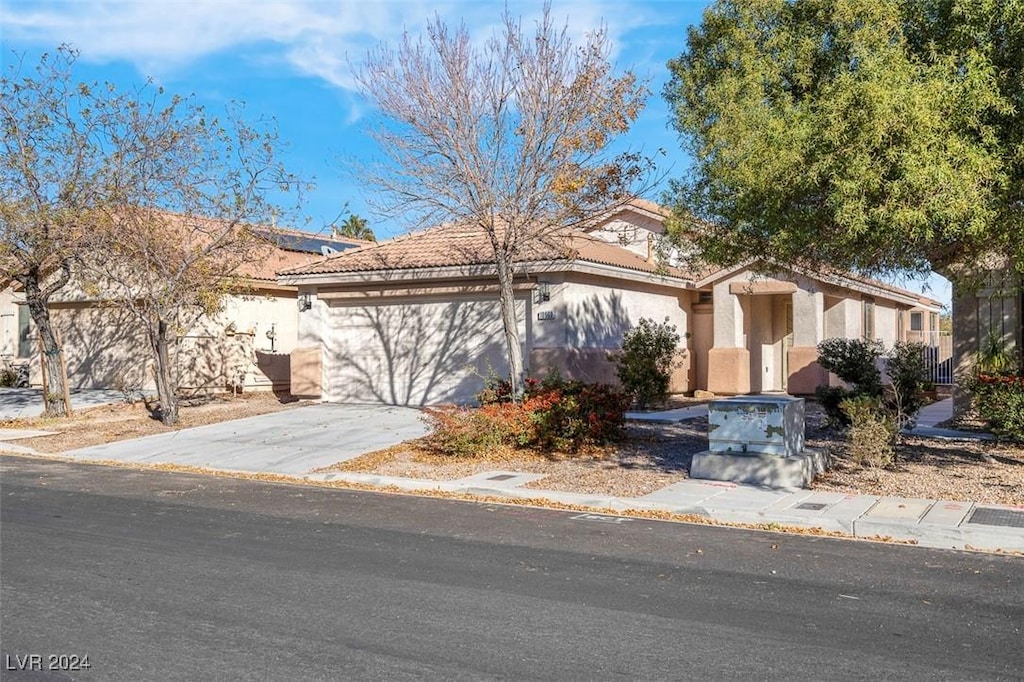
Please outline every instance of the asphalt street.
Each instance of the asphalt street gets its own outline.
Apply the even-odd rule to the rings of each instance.
[[[17,458],[1,457],[0,470],[0,678],[13,680],[454,679],[1019,679],[1024,673],[1024,558],[939,550],[535,509]],[[66,670],[84,658],[89,669]]]

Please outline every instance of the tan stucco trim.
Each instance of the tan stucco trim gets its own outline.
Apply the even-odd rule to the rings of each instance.
[[[319,398],[322,394],[322,377],[323,373],[322,366],[321,347],[298,347],[292,350],[290,356],[290,391],[293,396],[304,398]]]
[[[914,292],[899,293],[836,274],[827,275],[806,270],[799,267],[771,263],[772,268],[803,276],[818,283],[891,301],[911,307],[923,307],[930,311],[941,312],[941,305],[928,306],[925,302],[931,300]],[[734,266],[720,270],[694,283],[695,289],[703,289],[748,269],[757,261],[751,259]],[[748,293],[746,292],[730,292],[734,293]]]
[[[757,295],[790,294],[794,293],[799,289],[795,283],[786,281],[750,281],[748,282],[734,282],[729,284],[729,293],[739,295]]]
[[[479,295],[485,294],[492,295],[499,293],[499,286],[495,284],[465,284],[463,285],[408,287],[389,287],[370,289],[363,288],[334,291],[322,291],[318,294],[318,298],[328,301],[337,300],[354,300],[402,298],[451,294],[460,296]],[[517,292],[533,290],[536,286],[534,282],[513,285],[513,290]]]
[[[745,348],[712,348],[708,353],[708,390],[717,394],[729,395],[746,394],[750,392],[750,352]]]
[[[817,347],[800,347],[796,346],[789,349],[787,360],[788,369],[787,392],[793,395],[806,395],[813,394],[818,386],[827,385],[827,374],[817,362],[818,352]]]

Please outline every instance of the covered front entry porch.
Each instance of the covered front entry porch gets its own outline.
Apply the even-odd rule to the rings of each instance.
[[[824,297],[821,292],[792,281],[743,279],[718,283],[713,287],[713,344],[707,355],[707,389],[713,393],[726,395],[773,392],[784,392],[792,394],[811,394],[825,379],[825,374],[817,363],[817,346],[824,336]]]

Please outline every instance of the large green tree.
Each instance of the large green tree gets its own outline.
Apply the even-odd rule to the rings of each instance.
[[[678,210],[677,239],[695,243],[704,259],[722,265],[764,255],[788,262],[872,272],[937,270],[955,275],[993,252],[1024,270],[1024,4],[1019,0],[719,0],[705,12],[701,25],[690,28],[685,53],[670,62],[671,78],[664,93],[673,110],[673,123],[695,159],[686,177],[671,184],[671,198]]]

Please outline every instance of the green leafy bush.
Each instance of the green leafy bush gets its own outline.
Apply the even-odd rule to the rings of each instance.
[[[831,338],[818,344],[818,362],[821,367],[835,374],[843,381],[851,386],[854,394],[880,396],[882,392],[881,376],[877,364],[878,359],[883,355],[883,345],[878,341],[861,339]]]
[[[842,402],[848,398],[863,396],[880,397],[882,393],[881,375],[877,366],[877,360],[882,356],[883,348],[879,342],[860,339],[833,338],[825,340],[818,345],[818,362],[821,367],[835,374],[851,388],[819,386],[816,390],[816,396],[826,413],[829,422],[835,426],[841,427],[850,426],[850,419],[840,406]]]
[[[974,397],[974,405],[981,417],[989,422],[990,427],[996,434],[1011,439],[1024,442],[1024,375],[987,373],[979,372],[973,377],[968,386]]]
[[[626,410],[631,399],[618,388],[604,384],[589,384],[579,381],[566,381],[553,372],[542,380],[527,379],[525,399],[518,403],[511,401],[511,387],[506,380],[491,380],[479,396],[483,404],[477,408],[444,407],[425,409],[424,418],[431,430],[424,442],[431,449],[441,454],[462,457],[480,456],[500,446],[573,452],[588,444],[600,445],[621,439],[624,434]]]
[[[626,332],[619,352],[609,357],[617,364],[616,371],[620,382],[626,392],[641,410],[653,403],[662,402],[667,398],[672,370],[676,367],[678,347],[681,339],[675,326],[666,318],[663,323],[657,323],[650,319],[641,318],[636,327]]]
[[[818,386],[815,390],[815,396],[825,413],[828,424],[836,428],[841,428],[849,425],[849,419],[840,406],[842,402],[853,395],[853,392],[838,386]]]
[[[920,409],[925,404],[923,393],[928,382],[924,356],[925,348],[924,344],[913,342],[902,342],[895,344],[887,356],[887,371],[891,383],[886,394],[886,405],[891,412],[898,426],[902,428],[912,423]]]
[[[894,441],[897,425],[891,414],[887,412],[877,398],[865,395],[861,395],[842,400],[840,407],[851,424],[846,433],[846,450],[849,457],[859,464],[869,466],[889,466],[895,461],[895,452]]]

